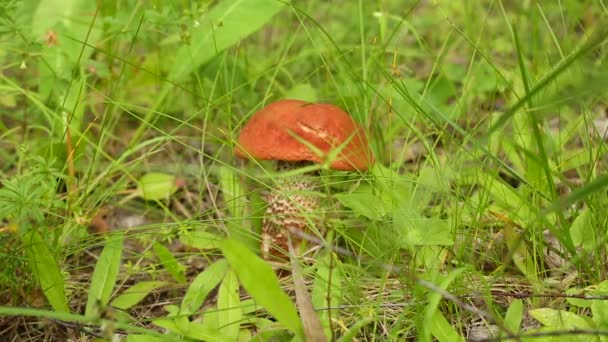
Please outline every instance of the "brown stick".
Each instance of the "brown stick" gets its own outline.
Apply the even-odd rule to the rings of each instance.
[[[297,256],[292,245],[290,233],[288,234],[288,245],[291,262],[292,274],[294,285],[297,305],[300,312],[301,320],[303,324],[304,332],[307,341],[322,342],[328,342],[324,332],[323,327],[318,317],[312,304],[312,300],[310,294],[307,290],[302,270],[299,265],[297,260]]]

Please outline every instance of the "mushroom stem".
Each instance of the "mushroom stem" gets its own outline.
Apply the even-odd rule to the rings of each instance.
[[[319,172],[314,171],[278,179],[275,185],[265,199],[267,205],[263,220],[261,249],[263,257],[268,261],[274,257],[283,260],[288,259],[286,252],[288,248],[288,233],[294,243],[298,246],[302,239],[297,233],[307,231],[309,217],[319,206],[318,198],[311,193],[317,186],[316,178]],[[294,170],[306,166],[312,165],[314,163],[303,161],[297,162],[277,161],[277,171],[282,172]]]

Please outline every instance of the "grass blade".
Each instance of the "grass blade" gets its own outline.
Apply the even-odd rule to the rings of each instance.
[[[553,211],[557,211],[561,208],[569,206],[579,201],[588,198],[592,194],[604,189],[604,188],[608,187],[608,175],[603,175],[598,177],[586,185],[580,188],[574,190],[566,197],[554,202],[552,206],[548,208],[547,212]]]
[[[487,135],[491,135],[501,127],[523,106],[534,96],[546,87],[550,82],[554,80],[567,69],[577,60],[604,42],[608,37],[608,29],[604,27],[596,32],[585,42],[571,54],[564,59],[547,75],[543,78],[523,97],[512,106],[500,117],[488,131]]]
[[[360,331],[362,328],[371,323],[375,320],[374,319],[369,317],[367,318],[363,318],[359,320],[354,324],[353,324],[347,332],[338,339],[336,340],[339,342],[349,342],[355,340],[356,340],[357,335]]]
[[[0,316],[20,316],[44,318],[68,322],[76,322],[86,324],[90,323],[91,319],[83,315],[61,312],[28,308],[12,307],[0,306]],[[144,334],[148,336],[153,336],[161,338],[166,338],[167,341],[176,341],[178,337],[176,335],[167,333],[163,334],[154,330],[118,321],[113,321],[105,319],[102,319],[100,324],[105,325],[110,325],[130,333]]]

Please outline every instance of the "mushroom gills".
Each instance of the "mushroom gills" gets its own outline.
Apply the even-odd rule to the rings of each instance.
[[[276,184],[265,198],[267,207],[263,219],[261,248],[264,259],[269,260],[288,260],[288,234],[291,234],[292,241],[297,249],[302,240],[302,232],[306,232],[310,222],[319,206],[319,198],[311,193],[318,185],[317,177],[319,171],[315,171],[282,178],[276,180]],[[315,164],[307,161],[292,162],[284,161],[277,161],[277,171],[283,172],[294,170]]]

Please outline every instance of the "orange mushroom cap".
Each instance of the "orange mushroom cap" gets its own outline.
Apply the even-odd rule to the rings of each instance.
[[[282,100],[271,103],[254,114],[242,129],[235,152],[237,156],[243,157],[250,156],[256,159],[265,160],[301,161],[323,162],[329,153],[336,149],[340,149],[335,159],[331,160],[330,168],[338,170],[367,170],[374,162],[374,158],[369,146],[362,127],[353,121],[350,115],[338,107],[330,104],[317,104],[296,100]],[[307,144],[314,146],[325,155],[320,156],[310,149]]]

